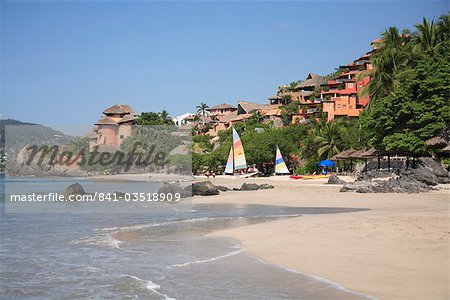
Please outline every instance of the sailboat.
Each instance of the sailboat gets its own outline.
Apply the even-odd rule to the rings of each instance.
[[[233,140],[233,145],[232,145],[229,153],[225,170],[225,174],[234,174],[236,170],[237,171],[242,170],[247,168],[247,165],[243,146],[240,138],[237,132],[233,126],[232,130]]]
[[[275,167],[275,174],[289,174],[290,172],[287,167],[285,163],[278,145],[277,146],[276,150]]]

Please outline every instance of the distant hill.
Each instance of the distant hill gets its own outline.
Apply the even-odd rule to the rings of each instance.
[[[10,119],[2,119],[0,122],[0,147],[5,149],[8,155],[16,153],[27,144],[36,145],[60,145],[68,143],[73,137],[66,135],[59,131],[53,129],[49,127],[37,124]],[[5,134],[8,134],[7,143],[5,146]],[[5,127],[10,125],[16,125],[11,127]]]

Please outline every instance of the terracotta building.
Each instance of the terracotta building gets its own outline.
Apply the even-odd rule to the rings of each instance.
[[[213,119],[217,119],[215,120],[220,121],[226,116],[237,110],[237,108],[228,104],[224,103],[212,107],[208,109],[210,114],[208,115]]]
[[[327,120],[330,121],[335,118],[344,116],[351,117],[358,117],[361,112],[368,103],[370,98],[369,96],[361,97],[360,94],[363,88],[371,81],[367,71],[372,70],[372,64],[369,58],[374,51],[370,51],[350,64],[339,67],[340,75],[334,80],[329,81],[325,84],[320,85],[322,87],[319,101],[320,100],[322,103],[322,111],[327,114]]]
[[[98,147],[98,151],[103,152],[113,152],[119,150],[122,142],[125,138],[131,135],[132,131],[132,126],[137,118],[137,113],[128,105],[117,104],[104,110],[103,115],[95,124],[94,128],[87,136],[90,140],[89,147],[91,152],[96,147]]]

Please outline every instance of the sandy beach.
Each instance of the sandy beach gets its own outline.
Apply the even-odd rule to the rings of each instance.
[[[245,182],[271,183],[275,185],[275,189],[262,191],[226,192],[218,196],[202,197],[194,197],[195,203],[236,203],[291,206],[302,207],[331,207],[368,208],[368,211],[334,214],[301,216],[255,225],[244,226],[212,233],[211,236],[220,236],[233,238],[241,242],[247,251],[270,263],[327,279],[340,284],[346,288],[380,299],[449,299],[449,212],[450,194],[448,185],[441,186],[439,191],[423,194],[373,194],[339,193],[340,186],[325,185],[324,180],[304,181],[290,181],[282,177],[278,177],[267,179],[245,179]],[[239,186],[244,180],[216,178],[211,182],[232,187]]]

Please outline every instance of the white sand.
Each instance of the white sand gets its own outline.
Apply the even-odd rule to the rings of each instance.
[[[319,276],[337,282],[350,289],[382,299],[449,299],[449,225],[450,221],[449,210],[450,197],[449,186],[444,186],[445,190],[423,194],[373,194],[339,193],[339,186],[328,186],[319,181],[302,181],[246,179],[246,182],[267,182],[275,184],[276,188],[272,190],[239,192],[227,192],[217,196],[193,198],[196,203],[248,203],[305,207],[334,207],[369,208],[369,211],[335,214],[303,216],[215,232],[212,236],[225,236],[237,239],[252,253],[271,263]],[[243,181],[239,180],[216,178],[212,182],[231,186],[239,186]]]

